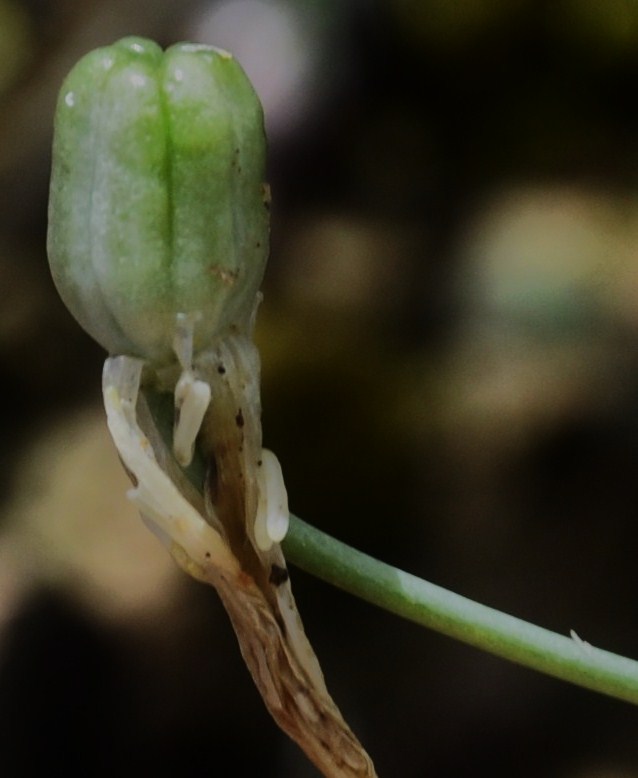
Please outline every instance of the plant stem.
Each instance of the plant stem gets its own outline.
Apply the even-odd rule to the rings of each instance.
[[[329,583],[395,614],[511,661],[612,697],[638,704],[638,662],[594,647],[576,637],[563,636],[475,602],[377,560],[327,535],[295,517],[291,517],[290,529],[282,545],[289,562]]]
[[[592,646],[578,638],[561,635],[470,600],[371,557],[354,549],[313,527],[295,516],[291,516],[289,531],[281,546],[288,560],[305,571],[337,587],[399,616],[524,666],[615,698],[638,704],[638,662]],[[167,441],[171,439],[172,405],[169,397],[146,392],[152,412]],[[197,456],[188,472],[190,479],[201,491],[206,464]]]

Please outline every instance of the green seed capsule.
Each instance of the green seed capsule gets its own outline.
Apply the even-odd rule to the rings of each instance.
[[[71,71],[61,89],[56,115],[49,211],[48,251],[52,274],[60,295],[81,325],[111,353],[141,357],[157,364],[170,361],[178,313],[193,317],[195,351],[202,349],[218,335],[247,328],[267,259],[269,224],[264,181],[265,147],[262,110],[256,94],[238,63],[228,53],[206,46],[179,43],[164,52],[155,44],[145,39],[129,38],[87,54]]]

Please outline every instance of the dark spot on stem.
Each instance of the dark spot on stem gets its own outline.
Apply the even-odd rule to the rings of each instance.
[[[287,569],[283,567],[273,564],[271,567],[269,578],[269,582],[273,585],[277,587],[289,580],[289,574]]]
[[[220,375],[224,375],[226,373],[226,369],[224,365],[222,364],[220,364],[217,369],[217,371]]]
[[[236,424],[238,428],[243,428],[245,422],[244,421],[243,412],[242,414],[242,409],[240,408],[235,418]]]

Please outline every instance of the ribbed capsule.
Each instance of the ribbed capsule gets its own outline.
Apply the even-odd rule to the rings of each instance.
[[[56,114],[49,210],[48,253],[52,274],[61,297],[80,324],[112,354],[130,354],[158,364],[171,361],[177,314],[188,314],[194,323],[194,348],[196,352],[223,333],[247,328],[267,259],[269,231],[267,192],[265,184],[265,142],[261,104],[242,69],[229,53],[207,46],[180,43],[164,51],[146,39],[127,38],[92,52],[79,61],[62,85]]]

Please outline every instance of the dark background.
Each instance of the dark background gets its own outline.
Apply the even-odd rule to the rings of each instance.
[[[103,427],[99,384],[103,353],[79,330],[56,296],[45,261],[46,209],[53,107],[62,78],[82,53],[128,34],[148,35],[164,45],[189,38],[229,48],[243,62],[264,100],[269,131],[273,218],[272,252],[256,334],[263,356],[264,440],[282,461],[292,508],[302,518],[374,555],[474,599],[621,654],[638,657],[636,533],[638,432],[638,4],[633,0],[459,0],[330,1],[0,0],[0,408],[0,772],[3,776],[131,774],[309,776],[317,774],[271,723],[244,667],[216,593],[184,578],[142,528],[124,498],[126,485]],[[597,778],[638,776],[637,715],[631,707],[516,667],[392,617],[293,570],[296,597],[335,698],[386,778],[459,777],[487,774]]]

